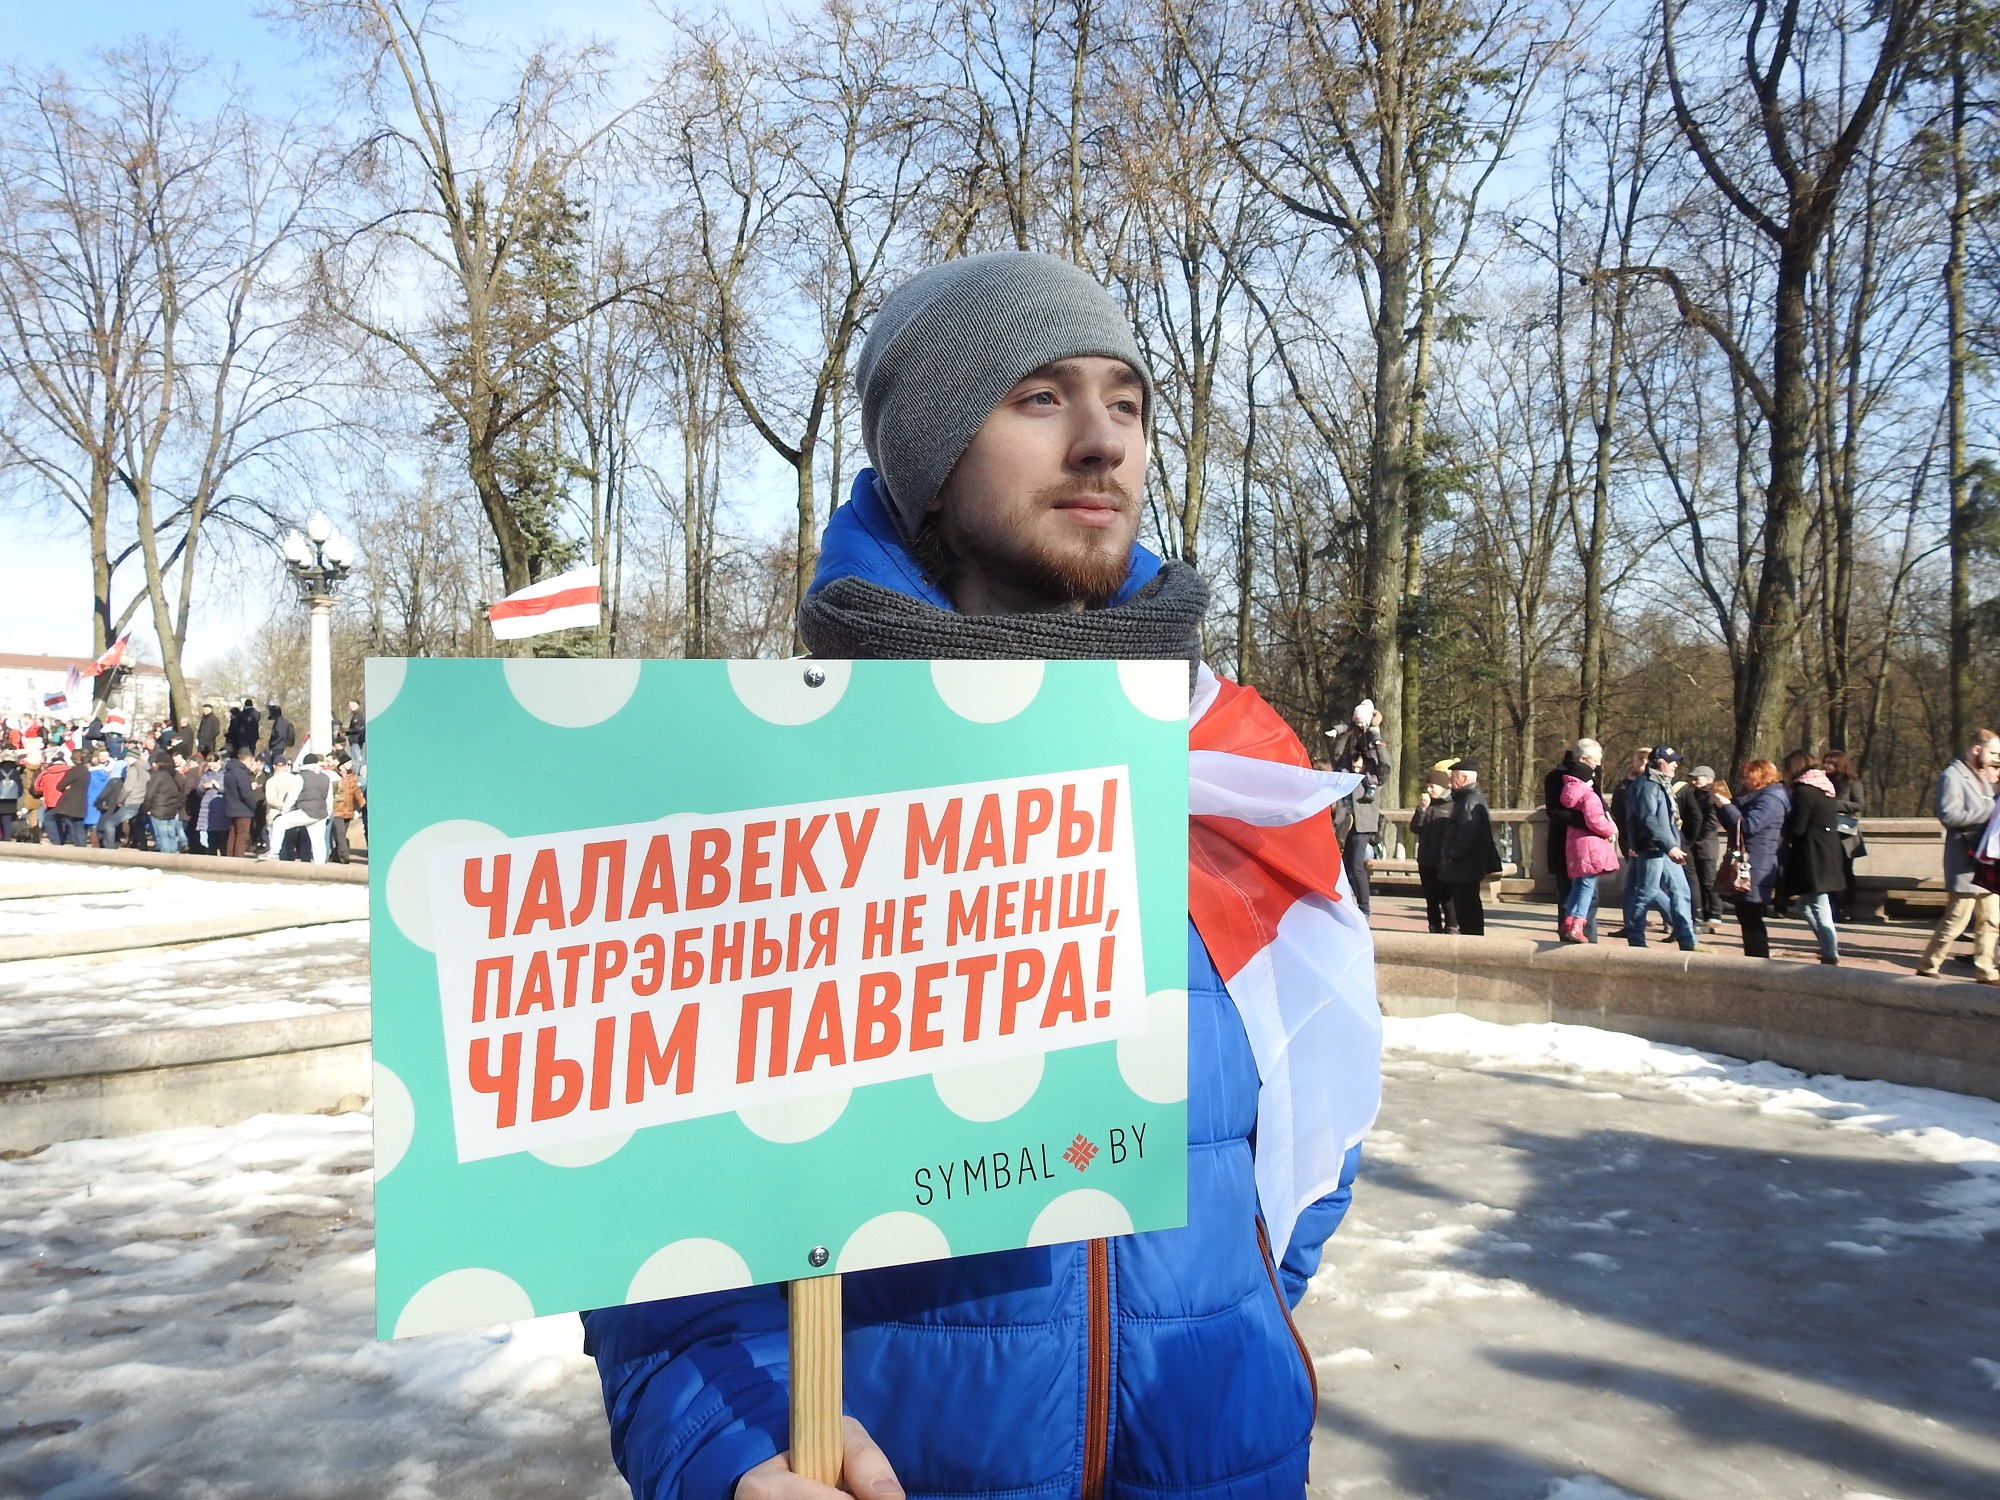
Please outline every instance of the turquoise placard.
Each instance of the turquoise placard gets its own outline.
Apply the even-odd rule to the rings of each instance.
[[[1185,663],[483,660],[368,661],[378,1336],[387,1338],[814,1275],[1182,1225],[1185,1221],[1187,681]]]

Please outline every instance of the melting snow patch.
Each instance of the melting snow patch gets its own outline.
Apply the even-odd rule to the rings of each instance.
[[[1554,1481],[1544,1500],[1639,1500],[1629,1492],[1597,1477],[1585,1475]]]
[[[1699,1100],[1747,1105],[1766,1113],[1815,1118],[1837,1128],[1863,1130],[1895,1138],[1932,1160],[1951,1165],[2000,1162],[2000,1101],[1896,1084],[1805,1073],[1770,1062],[1748,1062],[1597,1028],[1555,1023],[1501,1025],[1447,1012],[1423,1018],[1385,1018],[1385,1045],[1390,1049],[1458,1059],[1473,1067],[1530,1068],[1576,1075],[1606,1075],[1644,1078]]]
[[[6,1473],[26,1493],[174,1493],[231,1499],[269,1495],[577,1494],[604,1500],[626,1493],[610,1464],[595,1373],[573,1315],[382,1345],[374,1337],[370,1120],[350,1116],[262,1116],[225,1129],[188,1128],[120,1139],[65,1142],[20,1162],[0,1162],[0,1402]]]
[[[1314,1362],[1316,1367],[1323,1368],[1370,1363],[1374,1361],[1375,1357],[1372,1351],[1358,1347],[1347,1347],[1329,1354],[1316,1356]]]

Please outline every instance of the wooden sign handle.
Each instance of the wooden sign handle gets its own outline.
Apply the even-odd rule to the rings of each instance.
[[[794,1472],[829,1485],[839,1484],[844,1450],[842,1427],[842,1323],[841,1276],[831,1274],[790,1282],[789,1333],[791,1390],[790,1463]]]

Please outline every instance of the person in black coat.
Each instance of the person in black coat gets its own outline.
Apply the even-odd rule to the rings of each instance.
[[[1790,786],[1791,806],[1786,826],[1788,852],[1784,867],[1787,892],[1799,899],[1802,914],[1815,933],[1822,964],[1838,964],[1838,940],[1832,905],[1832,894],[1844,891],[1846,883],[1845,859],[1837,824],[1835,788],[1815,755],[1800,749],[1786,758],[1785,773]]]
[[[55,843],[76,847],[85,847],[87,840],[85,819],[88,813],[90,773],[89,755],[79,755],[66,772],[60,784],[58,800],[52,810],[58,820],[55,828]]]
[[[201,708],[201,716],[195,732],[194,747],[203,757],[212,754],[222,732],[220,723],[212,703],[204,703]]]
[[[1445,836],[1440,873],[1451,894],[1460,934],[1484,936],[1484,916],[1481,889],[1485,878],[1503,866],[1493,838],[1488,804],[1477,784],[1479,767],[1475,760],[1460,759],[1451,770],[1451,812]]]
[[[1434,769],[1426,773],[1426,784],[1411,817],[1411,828],[1415,841],[1417,870],[1424,898],[1429,931],[1436,933],[1456,932],[1458,928],[1449,888],[1445,884],[1441,871],[1445,838],[1449,825],[1451,807],[1449,773]]]
[[[254,771],[255,747],[245,747],[225,766],[222,815],[229,827],[229,840],[226,851],[231,857],[247,857],[250,852],[249,845],[251,823],[256,814],[258,798]]]
[[[1722,821],[1713,790],[1715,778],[1712,768],[1698,764],[1675,794],[1676,809],[1681,825],[1682,848],[1687,857],[1685,868],[1691,884],[1696,917],[1703,931],[1714,932],[1720,913],[1714,886],[1719,865],[1723,835]]]
[[[284,717],[282,708],[277,702],[268,705],[269,711],[268,737],[266,742],[267,760],[273,764],[280,760],[289,759],[289,752],[296,743],[296,732],[291,722]]]
[[[245,748],[255,749],[259,740],[261,720],[253,700],[246,698],[240,707],[232,709],[226,739],[229,756],[233,759]]]

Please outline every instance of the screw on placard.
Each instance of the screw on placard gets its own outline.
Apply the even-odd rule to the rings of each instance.
[[[826,673],[815,665],[804,669],[804,682],[808,687],[816,688],[824,684],[826,680]]]
[[[830,1258],[830,1252],[826,1246],[820,1245],[812,1248],[808,1253],[807,1259],[810,1265],[815,1268],[825,1267]]]

